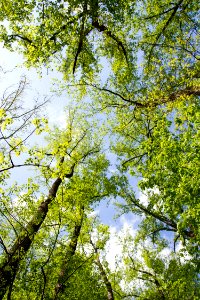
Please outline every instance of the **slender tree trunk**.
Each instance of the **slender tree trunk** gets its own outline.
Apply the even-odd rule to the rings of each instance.
[[[96,263],[98,267],[102,278],[106,287],[107,291],[107,299],[110,300],[114,300],[114,296],[111,284],[102,265],[98,255],[97,254]]]
[[[77,245],[82,225],[83,218],[84,212],[84,206],[81,206],[80,209],[80,218],[77,222],[74,228],[73,233],[71,237],[70,241],[68,245],[67,250],[65,253],[65,257],[63,261],[62,268],[59,275],[57,283],[55,288],[53,300],[55,300],[59,299],[59,294],[63,293],[65,289],[65,283],[67,282],[68,278],[70,275],[70,261],[74,255],[76,250]]]
[[[96,264],[98,267],[103,281],[106,287],[107,293],[107,300],[114,300],[114,296],[112,286],[109,280],[102,264],[99,258],[99,255],[98,250],[94,243],[93,243],[91,239],[90,238],[90,242],[93,247],[96,254]]]
[[[54,182],[51,187],[48,195],[46,199],[39,206],[36,212],[29,223],[28,223],[26,227],[22,229],[18,237],[9,251],[9,252],[1,263],[0,268],[0,300],[3,298],[7,291],[9,286],[12,284],[18,270],[21,261],[25,256],[31,245],[34,239],[35,234],[37,233],[41,226],[48,212],[49,205],[55,198],[59,187],[62,181],[62,180],[59,176]],[[66,175],[67,179],[73,176],[73,167],[72,172]]]

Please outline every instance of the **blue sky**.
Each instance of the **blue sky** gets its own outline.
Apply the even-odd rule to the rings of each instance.
[[[65,118],[64,108],[68,103],[70,99],[67,99],[66,95],[58,96],[51,92],[52,88],[53,78],[62,79],[62,75],[57,72],[50,72],[44,69],[42,73],[42,77],[40,77],[36,70],[32,68],[30,70],[26,69],[23,65],[23,58],[18,54],[14,52],[10,52],[2,47],[2,45],[0,45],[1,60],[0,64],[6,73],[7,74],[2,74],[0,78],[1,82],[0,91],[1,94],[9,87],[13,88],[19,81],[21,77],[25,75],[30,85],[25,93],[23,99],[25,107],[30,108],[34,104],[34,100],[39,98],[41,102],[45,96],[51,98],[51,101],[44,113],[48,113],[48,117],[51,123],[57,123],[60,127],[64,126],[64,122]],[[113,201],[108,202],[105,200],[100,203],[99,207],[94,208],[98,211],[102,222],[107,224],[116,226],[119,221],[112,220],[115,214],[113,206]],[[24,168],[17,168],[12,171],[12,175],[11,179],[13,182],[20,179],[20,183],[26,182],[27,178],[32,173]],[[103,73],[106,74],[108,68],[105,68]]]
[[[26,76],[28,81],[30,84],[23,98],[24,104],[29,109],[33,104],[35,99],[39,98],[40,102],[46,96],[51,99],[51,102],[45,110],[44,113],[47,113],[49,118],[50,122],[55,123],[62,127],[64,124],[65,117],[64,108],[68,103],[70,101],[64,93],[60,96],[56,95],[52,92],[53,80],[55,78],[62,81],[62,75],[56,71],[52,72],[45,69],[42,70],[42,78],[35,68],[28,69],[23,66],[23,57],[15,52],[11,52],[3,48],[2,44],[0,44],[0,50],[1,56],[0,66],[2,66],[3,70],[8,72],[4,75],[2,74],[0,78],[1,82],[0,90],[1,94],[5,91],[4,90],[11,86],[16,86],[22,76]],[[108,202],[103,200],[100,205],[96,209],[99,211],[100,217],[103,223],[107,223],[109,225],[117,225],[118,221],[114,221],[113,218],[116,212],[113,207],[113,201]],[[20,173],[20,181],[25,183],[28,174],[24,167],[23,171],[19,169],[12,170],[12,179],[13,181],[19,178]],[[106,81],[106,76],[109,72],[109,69],[105,61],[101,61],[104,65],[102,76],[102,82]],[[112,158],[112,154],[109,154],[109,159],[114,160],[114,158]],[[133,183],[136,187],[137,182],[133,179]],[[129,218],[131,216],[126,216]]]
[[[22,76],[26,76],[30,85],[26,92],[23,100],[26,107],[30,108],[34,104],[34,99],[39,98],[40,101],[46,96],[51,98],[51,102],[43,113],[47,113],[50,121],[57,124],[62,127],[65,119],[64,108],[70,100],[64,94],[60,96],[56,95],[51,92],[52,88],[53,78],[62,79],[62,75],[57,72],[48,72],[44,69],[42,73],[42,77],[40,77],[36,70],[32,68],[28,71],[23,65],[23,60],[21,56],[13,52],[9,52],[1,47],[0,48],[1,60],[0,65],[3,67],[4,71],[9,71],[5,75],[1,74],[1,82],[0,91],[2,95],[4,90],[10,86],[17,84]],[[113,205],[114,199],[110,201],[103,200],[99,205],[94,208],[96,213],[100,216],[100,221],[111,226],[112,237],[113,241],[110,245],[111,250],[108,254],[113,252],[114,250],[118,251],[120,247],[116,246],[116,240],[114,236],[124,231],[129,227],[131,234],[135,235],[140,219],[141,218],[131,213],[122,216],[114,220],[116,210]],[[20,183],[27,181],[27,178],[31,173],[24,168],[19,168],[12,170],[12,177],[13,182],[20,178]],[[141,198],[145,201],[145,197],[138,193],[137,184],[137,180],[134,178],[130,178],[132,187],[137,191],[137,196]],[[111,158],[111,162],[115,160],[110,153],[107,157]],[[111,171],[115,172],[115,168],[113,163]],[[103,73],[103,76],[108,70],[106,66]],[[101,79],[105,80],[104,76]]]

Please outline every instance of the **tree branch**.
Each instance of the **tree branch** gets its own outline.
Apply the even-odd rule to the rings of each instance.
[[[179,0],[179,2],[174,6],[172,14],[170,16],[164,25],[161,31],[160,30],[160,34],[159,32],[156,37],[154,45],[155,44],[159,41],[160,38],[164,33],[170,23],[176,14],[177,11],[184,0]],[[148,65],[149,65],[153,50],[155,46],[153,45],[150,50],[149,56],[148,59]]]
[[[157,219],[162,222],[171,227],[175,230],[177,231],[177,224],[173,221],[164,216],[159,215],[157,212],[150,210],[140,203],[139,202],[138,200],[132,198],[130,194],[126,193],[126,194],[129,198],[132,203],[142,211],[146,214],[147,214]]]
[[[26,227],[22,229],[18,237],[9,251],[9,261],[7,257],[2,260],[0,267],[0,299],[2,299],[6,292],[8,287],[12,284],[12,281],[19,267],[20,261],[22,260],[29,249],[34,239],[35,234],[37,233],[46,217],[49,208],[49,204],[56,198],[57,192],[62,181],[62,180],[59,176],[54,182],[49,190],[48,196],[39,206],[36,212],[28,223]],[[73,165],[70,173],[65,175],[68,178],[73,177],[74,167]],[[61,160],[64,161],[64,158]]]
[[[99,258],[98,248],[96,247],[91,238],[90,236],[90,243],[92,246],[96,255],[96,263],[98,267],[103,281],[106,287],[107,291],[107,300],[114,300],[114,295],[113,291],[112,286],[109,280],[102,264]]]
[[[105,34],[106,35],[112,39],[117,43],[119,49],[121,48],[122,51],[125,57],[127,63],[128,65],[128,59],[126,50],[123,44],[119,39],[119,38],[114,35],[106,26],[102,24],[103,25],[100,25],[98,19],[92,21],[92,25],[100,32],[104,32]]]

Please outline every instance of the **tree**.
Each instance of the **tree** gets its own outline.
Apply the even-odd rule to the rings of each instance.
[[[132,124],[132,129],[128,126],[126,135],[124,128],[121,138],[116,146],[116,152],[122,155],[123,163],[124,168],[128,168],[132,174],[142,177],[139,184],[142,191],[148,193],[148,203],[143,204],[136,198],[131,190],[125,190],[122,195],[127,199],[127,203],[124,207],[125,210],[130,209],[135,213],[144,214],[148,217],[143,222],[145,230],[144,236],[151,232],[155,236],[161,231],[171,231],[176,233],[175,241],[179,237],[192,244],[192,250],[196,249],[195,245],[199,244],[199,227],[197,223],[199,211],[199,206],[198,197],[199,193],[198,186],[199,171],[198,164],[198,145],[199,127],[196,122],[198,122],[199,108],[198,98],[193,96],[186,101],[185,99],[174,106],[158,109],[156,114],[150,117],[148,113],[141,120],[145,127],[140,129]]]
[[[2,296],[21,298],[74,299],[117,298],[162,299],[199,298],[198,274],[199,232],[199,100],[200,93],[199,76],[199,6],[196,1],[178,0],[174,2],[166,1],[89,1],[9,1],[1,2],[1,40],[8,49],[16,49],[23,53],[27,66],[57,68],[64,74],[64,80],[59,87],[76,96],[73,104],[81,114],[76,118],[76,114],[70,112],[67,129],[62,131],[57,128],[50,130],[45,119],[36,118],[33,122],[37,133],[43,130],[48,139],[47,146],[24,147],[24,140],[9,141],[10,137],[4,134],[3,138],[7,155],[1,154],[3,166],[1,174],[5,183],[10,170],[21,165],[35,166],[39,177],[36,185],[35,179],[29,179],[28,193],[25,186],[3,186],[2,231]],[[136,239],[130,238],[135,248],[129,253],[123,252],[123,265],[115,272],[111,272],[103,256],[106,250],[106,241],[100,250],[92,237],[88,241],[88,231],[92,230],[88,222],[93,203],[111,195],[115,198],[123,213],[129,212],[142,216]],[[166,263],[159,252],[170,243],[171,239],[174,243],[174,252],[181,241],[184,251],[190,255],[190,260],[182,262],[178,254]],[[108,171],[109,164],[104,154],[105,144],[109,140],[109,152],[117,156],[117,171],[111,176]],[[109,70],[106,80],[102,80],[100,62],[106,59]],[[13,152],[17,154],[25,153],[25,163],[13,163]],[[2,121],[6,129],[15,117],[6,115],[3,108]],[[93,278],[92,284],[98,288],[98,292],[91,294],[85,278]],[[131,294],[121,287],[125,281],[134,285]],[[15,194],[17,201],[15,215],[11,214],[11,204]],[[73,293],[75,279],[84,291]],[[138,191],[149,195],[145,203],[139,198]],[[141,260],[135,255],[139,243]],[[192,294],[188,295],[186,289],[189,281]],[[138,188],[132,185],[133,178],[139,182]],[[92,243],[93,250],[90,257],[87,252]],[[98,126],[104,129],[103,135],[97,130]],[[138,279],[144,282],[137,289]],[[115,278],[118,288],[115,292]],[[46,197],[44,189],[49,190]],[[19,133],[14,129],[14,135]]]
[[[99,72],[97,61],[99,56],[106,56],[111,63],[115,73],[126,68],[130,73],[137,72],[136,65],[139,51],[143,51],[143,59],[147,64],[147,71],[150,77],[159,66],[165,64],[168,75],[174,71],[173,66],[168,64],[173,58],[181,71],[184,65],[188,64],[196,69],[199,61],[198,45],[199,41],[198,31],[199,27],[198,19],[199,11],[198,2],[182,0],[172,3],[166,0],[161,2],[156,0],[152,3],[141,1],[136,3],[132,1],[82,1],[21,1],[17,2],[10,0],[1,2],[1,20],[7,20],[9,25],[2,23],[1,39],[7,48],[12,48],[16,41],[24,54],[29,65],[47,63],[57,56],[61,62],[60,68],[68,78],[68,70],[74,73],[79,66],[84,75],[89,75],[94,72]]]
[[[20,264],[34,241],[35,236],[40,229],[47,216],[50,206],[55,200],[60,187],[65,179],[72,177],[79,167],[79,178],[75,174],[76,184],[85,178],[84,183],[80,184],[78,191],[82,197],[84,188],[79,189],[84,184],[86,191],[85,199],[93,196],[95,200],[105,196],[97,193],[103,189],[103,186],[94,189],[86,184],[95,183],[95,179],[91,178],[93,172],[101,181],[107,182],[105,176],[102,176],[108,166],[103,154],[100,154],[100,141],[97,142],[92,140],[95,132],[90,130],[88,122],[80,119],[72,110],[69,115],[69,119],[68,124],[64,132],[57,129],[49,136],[49,142],[47,146],[38,148],[38,146],[28,149],[29,157],[26,159],[24,164],[18,165],[14,164],[11,155],[11,151],[15,150],[20,152],[22,145],[21,141],[17,144],[15,148],[9,149],[7,156],[5,160],[11,166],[5,167],[1,170],[2,175],[8,174],[8,170],[16,167],[29,165],[37,167],[41,174],[42,178],[46,181],[45,185],[40,181],[40,185],[34,184],[32,179],[28,179],[28,184],[21,187],[8,187],[8,193],[6,196],[6,189],[2,190],[2,195],[4,199],[1,212],[2,220],[2,229],[7,228],[6,230],[10,234],[4,241],[5,233],[3,229],[3,236],[0,241],[4,251],[1,258],[1,266],[0,270],[1,278],[1,300],[5,294],[9,286],[10,288],[9,294],[11,294],[12,286],[18,271]],[[44,193],[39,194],[43,186],[47,186],[49,190],[46,197]],[[17,197],[16,202],[16,208],[11,213],[13,196]],[[40,121],[38,125],[38,118],[33,121],[41,131]],[[88,163],[86,170],[82,167],[82,163]],[[75,238],[77,239],[79,235],[75,226]],[[71,252],[69,244],[69,253],[65,259],[68,259]],[[11,147],[7,140],[9,139],[4,137],[4,141]],[[25,205],[21,207],[21,199]],[[14,134],[20,129],[14,129]],[[95,165],[91,160],[95,158]],[[23,129],[23,124],[18,128]],[[90,196],[89,192],[95,193]],[[93,170],[88,167],[90,164]],[[8,109],[4,115],[8,114]],[[106,194],[109,194],[109,188]],[[76,194],[75,199],[79,196]],[[107,183],[108,186],[112,184]]]
[[[137,259],[133,253],[129,253],[125,258],[125,272],[124,276],[127,280],[127,286],[133,286],[129,289],[129,293],[135,296],[135,299],[163,299],[161,300],[170,299],[199,299],[199,284],[197,272],[194,264],[189,261],[185,262],[181,261],[181,258],[177,255],[170,254],[170,258],[163,257],[154,250],[147,249],[143,251],[141,256],[143,261]]]
[[[5,180],[3,179],[9,176],[7,171],[13,168],[22,166],[24,164],[18,165],[20,164],[14,162],[14,155],[16,160],[20,153],[25,151],[26,142],[35,132],[37,133],[43,129],[44,125],[45,119],[40,120],[39,110],[48,103],[48,99],[44,99],[44,101],[40,103],[36,102],[32,109],[25,109],[23,103],[22,98],[25,91],[28,85],[27,79],[24,77],[22,77],[16,89],[12,87],[6,89],[2,96],[0,106],[1,104],[0,113],[0,122],[1,126],[0,131],[1,135],[0,139],[1,143],[0,154],[1,169],[0,170],[1,176],[1,180]],[[36,127],[35,125],[31,123],[35,123]]]
[[[109,3],[106,1],[74,1],[70,2],[62,1],[35,1],[28,1],[30,2],[21,1],[16,5],[15,1],[11,1],[7,2],[3,1],[1,5],[1,20],[12,20],[9,28],[2,24],[1,40],[5,42],[6,47],[12,47],[13,42],[17,41],[30,64],[47,63],[52,60],[52,56],[56,57],[57,55],[62,57],[62,53],[65,49],[67,60],[63,59],[63,70],[70,69],[74,74],[76,69],[80,66],[84,73],[94,72],[97,67],[97,56],[93,48],[93,40],[96,39],[96,35],[99,31],[99,36],[103,36],[104,43],[108,45],[110,44],[127,60],[127,55],[124,43],[125,38],[117,35],[117,28],[113,29],[113,25],[118,26],[117,21],[123,21],[124,17],[125,7],[132,12],[132,4],[118,1],[117,6],[111,0]],[[107,53],[100,49],[100,50],[104,56]]]

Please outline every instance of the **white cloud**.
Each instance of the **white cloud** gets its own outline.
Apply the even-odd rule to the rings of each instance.
[[[101,210],[97,209],[93,211],[88,214],[88,217],[90,217],[94,218],[99,215],[100,211]]]
[[[113,226],[110,227],[110,238],[106,245],[106,259],[109,264],[111,271],[114,271],[116,267],[116,263],[119,262],[122,257],[124,240],[128,235],[132,237],[133,239],[136,235],[137,229],[136,229],[139,217],[135,216],[131,219],[127,219],[123,214],[120,218],[120,222],[121,226],[120,230]]]
[[[146,206],[149,204],[149,200],[148,198],[154,194],[159,194],[160,192],[158,188],[156,187],[155,187],[151,189],[147,189],[144,191],[139,193],[139,198],[141,203]]]
[[[60,107],[55,107],[55,103],[52,103],[50,107],[49,105],[47,111],[49,122],[50,120],[50,125],[56,125],[59,129],[63,129],[66,128],[67,118],[66,113],[63,111],[61,110],[65,109],[61,107],[61,104]]]
[[[172,250],[169,248],[167,247],[165,248],[159,253],[162,258],[166,259],[170,257],[172,253]]]
[[[189,260],[192,260],[192,256],[186,251],[181,241],[180,240],[176,247],[176,253],[178,254],[182,253],[183,255],[180,256],[180,260],[182,264],[183,263]]]
[[[106,259],[109,264],[111,271],[114,271],[116,266],[116,261],[121,257],[123,248],[121,243],[120,243],[119,239],[117,235],[117,230],[115,227],[111,227],[110,230],[110,238],[106,245]]]
[[[147,206],[149,202],[148,198],[148,194],[147,196],[144,192],[140,192],[139,195],[140,202],[144,205]]]

